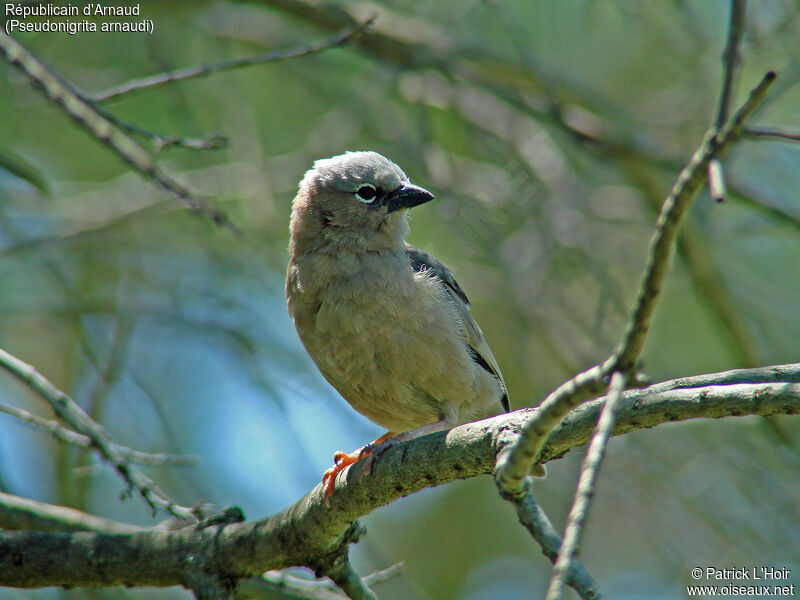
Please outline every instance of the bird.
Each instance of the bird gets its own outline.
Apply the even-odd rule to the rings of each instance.
[[[335,452],[334,465],[322,476],[326,504],[334,489],[336,475],[352,463],[367,457],[374,462],[374,451],[422,435],[509,411],[509,398],[500,367],[470,309],[470,302],[449,268],[432,255],[407,243],[410,209],[435,199],[432,193],[412,183],[407,175],[393,162],[374,151],[350,151],[332,158],[316,160],[301,180],[292,205],[286,291],[288,308],[302,343],[323,376],[355,410],[388,431],[377,440],[352,453]],[[369,461],[362,474],[372,469]]]

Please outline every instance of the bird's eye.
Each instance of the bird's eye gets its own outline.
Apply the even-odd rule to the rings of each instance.
[[[362,202],[367,203],[371,203],[375,199],[377,195],[377,191],[374,185],[368,184],[363,184],[354,194],[356,199]]]

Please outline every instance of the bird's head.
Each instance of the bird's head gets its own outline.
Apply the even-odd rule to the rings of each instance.
[[[432,200],[434,196],[426,190],[411,183],[406,174],[394,163],[376,152],[350,152],[327,159],[317,160],[301,181],[293,204],[292,225],[292,236],[314,237],[319,242],[337,243],[346,246],[360,246],[366,249],[377,249],[388,246],[402,246],[402,241],[407,233],[407,209]]]

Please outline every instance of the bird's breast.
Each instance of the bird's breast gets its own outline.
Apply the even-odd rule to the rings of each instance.
[[[443,399],[459,393],[459,388],[472,380],[459,326],[439,284],[412,270],[404,251],[402,255],[318,256],[297,263],[294,291],[289,291],[289,303],[301,338],[309,353],[326,378],[354,408],[374,421],[394,431],[409,429],[441,418]]]

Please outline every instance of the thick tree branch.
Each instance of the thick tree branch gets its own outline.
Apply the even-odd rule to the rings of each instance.
[[[692,388],[738,384],[794,383],[800,383],[800,363],[795,364],[775,365],[764,367],[741,369],[735,369],[721,372],[678,378],[649,386],[647,390],[654,392],[658,392],[684,388]]]
[[[441,432],[389,448],[377,460],[370,475],[360,478],[362,464],[350,466],[344,477],[339,477],[331,508],[325,506],[321,485],[283,512],[263,520],[197,529],[192,526],[173,531],[155,530],[129,534],[0,532],[0,586],[35,587],[58,585],[82,586],[135,585],[183,585],[186,569],[201,560],[205,569],[230,578],[252,577],[271,569],[303,565],[324,573],[362,531],[355,519],[406,494],[449,481],[491,473],[498,453],[514,441],[536,409],[525,409]],[[619,405],[614,435],[683,419],[751,415],[800,414],[800,383],[792,383],[800,375],[800,364],[775,367],[775,371],[787,374],[785,382],[725,384],[702,387],[667,389],[673,382],[624,393]],[[601,398],[573,410],[549,438],[541,454],[542,462],[553,460],[589,440],[605,400]],[[736,378],[763,377],[764,371],[739,371]],[[729,382],[730,373],[708,377]]]

